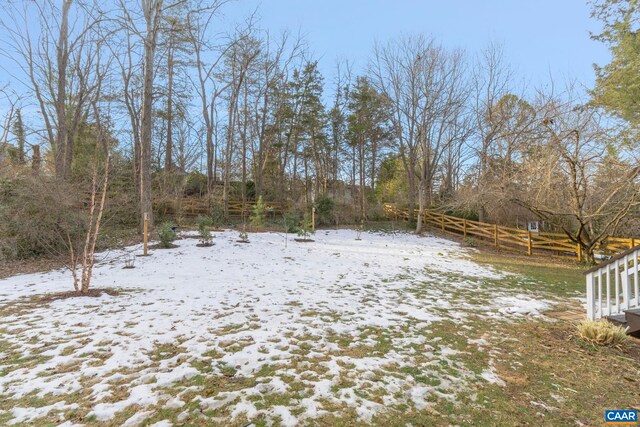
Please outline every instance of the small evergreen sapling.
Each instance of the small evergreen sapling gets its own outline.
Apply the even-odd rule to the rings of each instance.
[[[175,230],[175,228],[172,224],[168,222],[164,222],[158,231],[158,235],[160,242],[160,246],[164,248],[172,248],[173,244],[177,237]]]
[[[259,196],[258,200],[252,209],[252,213],[250,217],[250,222],[252,226],[256,229],[260,229],[264,227],[265,217],[265,205],[263,201],[262,196]]]
[[[198,229],[200,236],[200,246],[212,246],[212,236],[209,227],[211,227],[213,221],[208,217],[198,217],[197,222]]]
[[[299,225],[298,234],[301,238],[297,240],[306,241],[311,241],[310,236],[314,233],[312,221],[309,213],[305,213],[303,218]]]
[[[239,234],[239,238],[238,242],[243,243],[249,243],[249,239],[248,234],[246,231],[246,226],[247,225],[243,224],[243,227]]]

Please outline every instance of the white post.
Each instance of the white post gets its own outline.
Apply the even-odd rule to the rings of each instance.
[[[630,307],[630,287],[628,266],[629,262],[628,255],[624,259],[622,272],[621,273],[622,276],[621,280],[623,289],[623,296],[622,309],[627,311]]]
[[[602,302],[602,298],[603,292],[602,287],[603,283],[602,272],[601,270],[597,272],[598,276],[598,283],[597,304],[597,308],[598,318],[602,317],[603,313]]]
[[[640,251],[635,251],[633,254],[633,276],[634,290],[636,294],[636,307],[640,307],[640,289],[638,289],[638,286],[640,286],[640,282],[638,280],[638,256],[640,256]]]
[[[614,268],[614,274],[615,274],[614,278],[615,308],[615,315],[621,312],[620,308],[621,304],[620,303],[620,269],[620,265],[619,260],[615,261],[613,266]]]
[[[610,295],[611,282],[610,267],[608,264],[605,271],[606,277],[605,287],[606,285],[606,302],[605,300],[606,306],[605,315],[608,316],[612,315],[611,314],[611,293]]]
[[[586,278],[587,308],[587,316],[589,320],[595,320],[595,313],[594,282],[594,273],[589,273]]]

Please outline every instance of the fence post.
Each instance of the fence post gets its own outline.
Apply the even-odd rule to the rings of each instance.
[[[528,231],[528,255],[532,255],[532,248],[533,250],[532,243],[532,235],[531,231]]]
[[[144,256],[148,256],[148,213],[144,212],[143,227],[143,254]]]
[[[464,238],[468,237],[467,236],[467,220],[465,219],[463,219],[463,230]]]
[[[312,207],[312,231],[316,232],[315,231],[315,207]]]
[[[578,241],[577,246],[577,248],[576,253],[577,251],[578,262],[582,262],[582,249],[580,244]]]
[[[445,215],[443,214],[441,214],[441,229],[444,233],[445,229]]]
[[[631,238],[630,240],[631,248],[634,248],[636,245],[635,238]]]
[[[497,248],[499,248],[498,228],[497,225],[497,224],[494,224],[494,246]]]

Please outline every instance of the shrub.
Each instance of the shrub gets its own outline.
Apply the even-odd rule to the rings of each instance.
[[[82,194],[82,186],[46,177],[26,177],[0,178],[0,260],[23,259],[47,255],[67,255],[70,241],[75,245],[86,236],[87,219],[82,204],[84,200],[78,198],[78,194]]]
[[[186,177],[186,182],[184,188],[184,196],[201,196],[207,193],[207,176],[199,172],[192,172]]]
[[[300,220],[300,216],[295,212],[286,212],[283,216],[284,223],[287,233],[297,233],[299,229],[298,228],[298,224]]]
[[[584,340],[592,344],[602,346],[612,346],[619,347],[625,344],[628,338],[626,334],[626,329],[620,326],[615,325],[607,321],[601,320],[596,321],[590,320],[586,320],[579,323],[577,327],[579,336]]]
[[[318,223],[327,225],[335,223],[334,212],[334,201],[329,197],[325,195],[320,195],[316,201],[315,207],[316,209],[316,215]]]
[[[302,237],[303,239],[307,240],[311,237],[309,236],[314,233],[312,221],[309,213],[305,213],[303,218],[299,225],[298,235]]]
[[[172,223],[168,222],[164,222],[159,229],[157,233],[159,238],[161,247],[168,248],[172,247],[172,243],[176,240],[177,236]]]
[[[265,205],[263,201],[262,196],[259,196],[258,200],[252,209],[252,213],[250,217],[250,222],[252,226],[258,229],[262,228],[264,226],[265,212]]]
[[[465,237],[463,240],[464,245],[470,247],[474,248],[478,246],[477,242],[473,239],[468,237]]]
[[[204,245],[210,245],[212,237],[209,228],[212,224],[211,217],[201,216],[196,219],[198,229],[201,239],[201,243]]]
[[[241,242],[248,243],[249,241],[248,233],[246,232],[246,228],[243,224],[243,229],[240,231],[239,236],[239,241]]]

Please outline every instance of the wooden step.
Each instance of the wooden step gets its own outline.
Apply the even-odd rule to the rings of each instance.
[[[629,328],[627,332],[630,334],[640,331],[640,309],[635,309],[631,310],[625,310],[625,319],[626,323]]]
[[[605,317],[608,321],[612,323],[620,326],[625,327],[627,326],[627,322],[625,314],[620,314],[616,315],[613,315]]]

